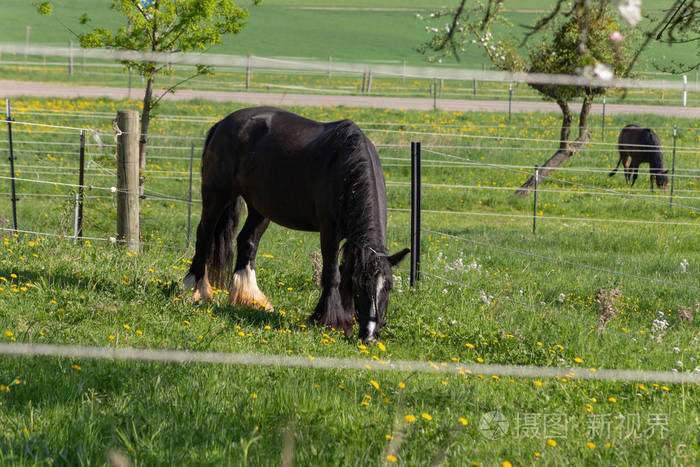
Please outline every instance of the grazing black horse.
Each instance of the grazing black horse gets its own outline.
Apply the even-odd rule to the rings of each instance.
[[[616,166],[608,176],[613,176],[621,162],[623,166],[626,182],[630,184],[630,176],[632,176],[631,187],[637,180],[639,164],[644,163],[650,163],[650,177],[651,191],[653,192],[654,179],[659,189],[666,190],[669,182],[667,175],[668,171],[664,169],[663,155],[659,138],[653,130],[636,125],[630,124],[622,129],[618,138],[618,146],[620,157]]]
[[[184,284],[195,289],[194,299],[209,298],[212,294],[211,282],[216,286],[230,289],[229,298],[231,303],[271,309],[269,302],[256,284],[255,257],[260,239],[271,221],[296,230],[319,231],[323,263],[321,281],[322,295],[309,321],[318,325],[340,329],[350,336],[355,315],[360,325],[359,336],[365,342],[374,342],[385,324],[389,293],[393,286],[391,268],[407,256],[408,248],[390,257],[386,249],[386,194],[384,177],[377,152],[373,144],[351,120],[326,123],[316,122],[277,108],[260,107],[239,110],[215,124],[208,132],[202,158],[202,215],[197,231],[196,252]],[[233,242],[244,200],[248,208],[247,219],[237,238],[237,255],[232,277]],[[346,238],[342,251],[342,265],[338,265],[339,244]]]

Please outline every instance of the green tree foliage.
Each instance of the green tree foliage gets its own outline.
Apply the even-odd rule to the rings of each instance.
[[[86,32],[74,32],[82,47],[91,48],[111,48],[121,50],[168,53],[204,51],[221,42],[223,36],[227,34],[235,34],[241,31],[248,16],[248,11],[240,7],[232,0],[111,0],[110,8],[124,16],[124,23],[115,31],[98,26],[93,26],[87,14],[82,14],[79,18],[80,24],[87,28]],[[145,158],[148,129],[152,110],[165,93],[154,99],[154,83],[156,78],[172,74],[172,69],[166,63],[144,62],[124,62],[125,66],[136,70],[146,81],[141,122],[140,158],[141,168],[145,168]],[[198,66],[192,76],[168,88],[166,92],[173,92],[178,85],[199,75],[212,72],[209,67]],[[45,15],[54,15],[54,7],[49,1],[37,4],[38,13]],[[262,0],[252,0],[253,4],[258,5]]]

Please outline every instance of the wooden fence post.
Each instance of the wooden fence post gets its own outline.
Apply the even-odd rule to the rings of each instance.
[[[139,215],[140,209],[139,186],[139,113],[134,110],[117,111],[117,125],[121,133],[117,139],[117,230],[118,240],[125,243],[128,251],[140,252],[140,234]]]

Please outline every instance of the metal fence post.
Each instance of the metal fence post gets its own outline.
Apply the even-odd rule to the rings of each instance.
[[[509,93],[508,112],[508,121],[510,124],[511,120],[511,111],[513,95],[513,85],[511,82],[509,85]]]
[[[84,191],[85,156],[85,130],[81,130],[80,137],[79,169],[77,208],[76,231],[76,237],[82,237],[83,231],[83,213]]]
[[[190,166],[189,179],[188,202],[188,214],[187,227],[186,248],[189,248],[190,244],[191,234],[191,222],[192,200],[192,192],[193,170],[193,166],[194,152],[195,146],[193,142],[191,145]]]
[[[604,94],[603,98],[602,107],[602,129],[601,140],[605,142],[605,117],[606,101],[606,97]]]
[[[537,211],[537,207],[538,203],[537,198],[539,179],[539,168],[536,164],[535,169],[535,175],[534,179],[535,185],[534,184],[533,218],[533,234],[536,234],[536,225]]]
[[[13,229],[16,234],[17,231],[17,202],[15,180],[15,176],[14,161],[15,159],[13,151],[12,126],[11,121],[12,123],[10,100],[6,98],[6,117],[8,128],[9,159],[10,165],[11,191],[12,212],[13,222]]]
[[[420,280],[420,234],[421,188],[421,142],[412,142],[411,145],[411,254],[410,277],[410,286],[414,287],[417,280]]]
[[[677,132],[677,126],[678,125],[674,124],[673,131],[673,139],[672,162],[671,181],[670,196],[669,203],[669,207],[672,207],[673,201],[674,186],[675,174],[675,162],[676,154]]]
[[[687,102],[687,75],[683,75],[682,80],[682,86],[683,84],[682,91],[682,106],[686,108]]]

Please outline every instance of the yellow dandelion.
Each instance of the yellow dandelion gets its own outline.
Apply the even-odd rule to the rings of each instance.
[[[432,416],[426,413],[422,413],[421,416],[422,418],[428,421],[430,421],[432,420]]]
[[[503,461],[501,464],[502,467],[512,467],[512,466],[511,462],[507,461]]]
[[[574,362],[579,363],[579,364],[583,362],[583,360],[581,358],[577,357],[575,357],[574,360]]]
[[[612,403],[613,403],[617,402],[616,398],[611,396],[611,397],[608,398],[608,401]]]
[[[387,460],[390,462],[394,463],[398,460],[397,459],[395,456],[391,455],[387,455]]]
[[[406,387],[405,383],[401,382],[399,382],[398,385],[398,387],[402,389]]]
[[[536,386],[540,387],[542,386],[542,382],[539,380],[535,380],[534,383]]]
[[[369,382],[375,389],[380,390],[380,387],[378,382],[374,380],[370,380]]]
[[[390,434],[386,434],[385,437],[388,440],[392,440],[395,438]]]
[[[458,422],[462,424],[463,426],[467,426],[468,425],[468,421],[467,419],[463,417],[459,417],[458,420]]]
[[[557,445],[556,441],[552,439],[548,439],[546,442],[547,445],[551,447],[556,447]]]
[[[378,341],[377,342],[377,346],[382,352],[386,351],[386,348],[384,344]]]
[[[591,442],[587,442],[586,445],[589,449],[595,449],[596,446],[595,443]]]
[[[408,423],[413,423],[416,421],[416,417],[413,415],[411,414],[409,414],[405,416],[405,421]]]
[[[77,371],[81,371],[82,369],[79,365],[75,364],[71,366],[73,367],[72,368],[76,370]]]

